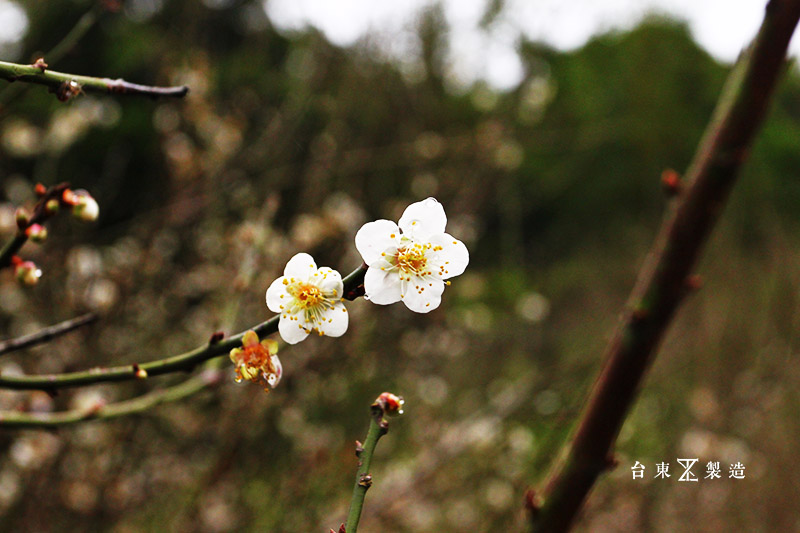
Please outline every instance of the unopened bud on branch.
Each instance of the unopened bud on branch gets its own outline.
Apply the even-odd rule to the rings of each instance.
[[[67,189],[62,196],[63,203],[72,206],[72,215],[81,220],[87,222],[95,221],[98,217],[99,213],[99,206],[96,200],[86,191],[81,189],[74,191]]]
[[[393,416],[403,414],[403,406],[405,402],[403,398],[392,393],[384,392],[376,399],[375,404],[381,408],[386,415]]]
[[[60,205],[58,200],[54,199],[51,199],[46,202],[45,208],[48,215],[54,215],[59,212]]]
[[[19,282],[27,286],[32,286],[36,285],[41,277],[42,272],[33,261],[21,261],[15,265],[15,276]]]
[[[20,230],[27,228],[31,216],[29,211],[23,207],[16,208],[15,217],[17,226]]]
[[[41,243],[45,241],[47,237],[47,229],[43,226],[39,224],[30,224],[25,231],[26,236],[32,241],[36,243]]]

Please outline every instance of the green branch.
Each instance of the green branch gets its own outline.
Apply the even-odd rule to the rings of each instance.
[[[363,445],[357,442],[356,454],[359,459],[359,466],[357,472],[349,511],[344,530],[348,533],[356,533],[366,494],[372,483],[372,477],[369,473],[372,458],[379,439],[388,432],[388,421],[384,418],[387,414],[392,415],[402,413],[403,400],[390,393],[382,393],[371,406],[370,424],[366,439]]]
[[[49,70],[43,61],[30,65],[26,65],[4,62],[0,61],[0,78],[12,82],[19,81],[47,86],[60,100],[65,101],[84,92],[90,92],[108,94],[134,94],[152,97],[184,97],[189,91],[188,86],[166,87],[158,87],[135,84],[119,79],[101,78],[63,73]]]
[[[22,390],[52,390],[71,387],[87,386],[95,383],[124,381],[142,378],[143,370],[147,377],[183,371],[190,371],[203,362],[228,353],[235,347],[240,347],[244,331],[219,342],[212,342],[181,354],[144,363],[134,363],[117,367],[97,368],[69,373],[40,375],[0,376],[0,388]],[[363,281],[366,269],[363,265],[344,278],[344,295],[356,292]],[[279,315],[251,328],[262,338],[278,331]]]
[[[47,60],[55,63],[61,60],[83,37],[96,23],[99,17],[98,14],[102,8],[99,3],[94,6],[81,17],[70,31],[63,37],[61,41],[43,55]],[[2,111],[7,105],[11,101],[24,91],[25,85],[20,84],[7,86],[0,94],[0,111]]]
[[[0,427],[7,428],[53,428],[93,420],[106,420],[143,412],[161,404],[181,400],[218,383],[220,379],[220,370],[208,370],[177,385],[163,389],[153,391],[132,399],[106,405],[99,405],[85,409],[78,409],[54,413],[24,413],[12,411],[0,411]]]

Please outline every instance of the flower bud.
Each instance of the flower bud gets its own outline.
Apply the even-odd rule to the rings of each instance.
[[[66,190],[63,196],[64,202],[73,206],[72,211],[73,216],[85,222],[91,222],[97,220],[99,213],[99,206],[96,200],[85,190],[80,190],[72,191]]]
[[[16,264],[15,269],[15,276],[19,282],[27,286],[33,286],[37,284],[42,274],[42,272],[33,261],[23,261]]]
[[[19,229],[25,229],[28,225],[31,216],[29,211],[23,207],[16,208],[15,216],[16,224]]]
[[[41,243],[45,241],[47,237],[47,229],[43,226],[39,224],[33,224],[28,226],[25,232],[26,236],[32,241],[36,243]]]
[[[49,199],[45,206],[46,212],[50,215],[54,215],[59,212],[60,205],[58,200],[54,199]]]
[[[376,399],[375,404],[381,407],[386,415],[390,416],[394,416],[403,414],[403,406],[405,402],[403,398],[392,393],[384,392]]]

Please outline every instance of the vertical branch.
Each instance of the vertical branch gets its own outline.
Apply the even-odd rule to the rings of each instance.
[[[357,442],[356,454],[359,459],[359,464],[346,525],[340,528],[339,532],[356,533],[361,514],[366,493],[372,484],[372,477],[369,471],[373,454],[379,439],[388,432],[388,422],[384,416],[402,414],[403,399],[385,391],[376,400],[371,407],[371,419],[366,439],[363,445]]]
[[[356,533],[366,494],[372,483],[372,477],[369,472],[372,457],[378,441],[387,431],[386,421],[377,419],[373,417],[371,419],[366,439],[363,446],[357,448],[357,453],[360,460],[360,465],[358,469],[346,525],[346,532]]]
[[[667,216],[649,256],[642,268],[623,317],[606,351],[606,363],[590,394],[571,444],[562,463],[555,467],[542,493],[529,492],[527,499],[533,531],[550,533],[568,530],[599,475],[612,465],[611,450],[657,347],[677,307],[687,292],[687,280],[708,235],[719,216],[740,168],[746,159],[752,141],[763,119],[779,75],[783,69],[788,44],[800,17],[800,0],[771,0],[767,6],[764,20],[755,41],[734,67],[725,86],[716,110],[687,172],[685,191]]]

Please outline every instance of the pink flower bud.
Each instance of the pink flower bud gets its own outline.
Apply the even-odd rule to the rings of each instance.
[[[16,264],[15,269],[15,276],[17,277],[18,281],[27,286],[33,286],[37,284],[42,274],[42,272],[33,261],[23,261]]]
[[[393,416],[403,414],[403,406],[405,402],[403,398],[392,393],[384,392],[376,399],[375,404],[381,407],[386,415]]]
[[[45,241],[47,237],[47,229],[43,226],[39,224],[31,224],[25,231],[25,233],[32,242],[41,243]]]

